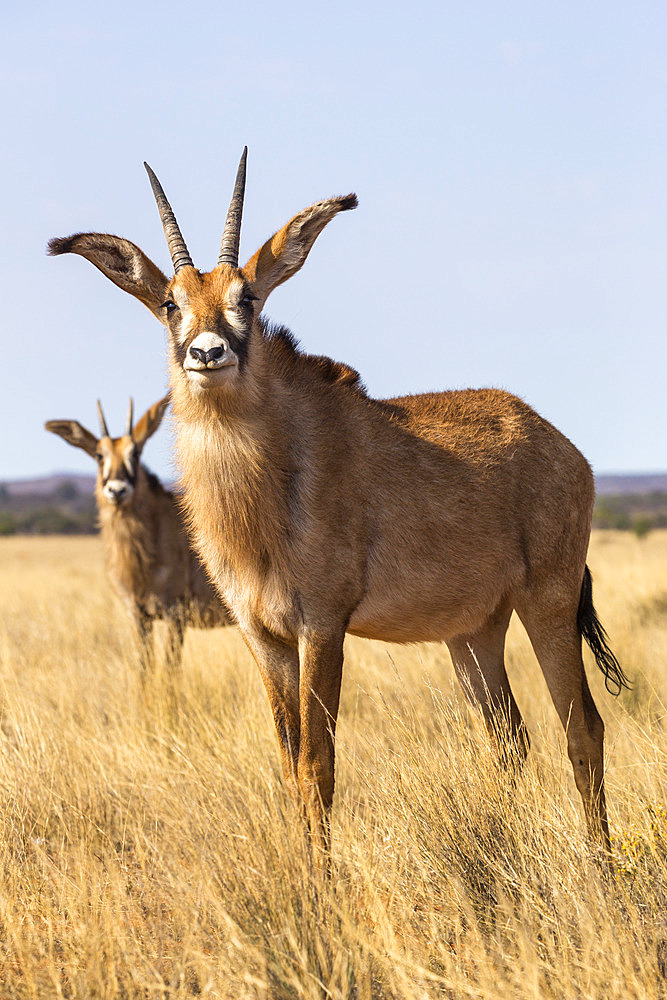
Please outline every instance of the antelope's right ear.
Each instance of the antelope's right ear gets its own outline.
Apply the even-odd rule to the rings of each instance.
[[[166,326],[165,310],[161,308],[167,296],[168,279],[140,248],[128,240],[111,235],[95,233],[80,233],[67,237],[50,239],[46,252],[52,256],[68,253],[78,254],[86,258],[117,286],[140,300]]]
[[[77,421],[71,420],[50,420],[45,423],[45,429],[60,436],[71,445],[80,448],[85,451],[93,457],[96,457],[98,439]]]

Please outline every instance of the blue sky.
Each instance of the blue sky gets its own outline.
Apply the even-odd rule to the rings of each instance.
[[[13,6],[3,24],[1,203],[2,338],[0,480],[64,469],[92,471],[92,461],[42,430],[45,419],[73,417],[95,429],[95,399],[101,395],[112,430],[122,428],[130,392],[140,412],[165,392],[165,343],[161,324],[81,258],[44,256],[47,238],[82,230],[110,231],[135,241],[166,271],[168,253],[142,162],[148,160],[164,185],[197,266],[214,266],[239,152],[248,143],[249,165],[241,254],[244,260],[295,212],[321,197],[356,190],[360,208],[337,219],[320,237],[302,271],[270,297],[266,313],[290,326],[306,349],[352,363],[377,397],[464,386],[500,385],[522,396],[577,443],[597,471],[664,469],[667,301],[667,64],[664,57],[667,9],[662,3],[516,3],[336,5],[245,3],[131,4],[121,0],[108,8],[74,3]],[[171,476],[169,428],[146,447],[147,464]]]

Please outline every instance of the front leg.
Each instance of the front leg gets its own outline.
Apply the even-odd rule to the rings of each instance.
[[[297,647],[274,636],[262,624],[243,622],[242,633],[258,665],[268,696],[279,740],[285,779],[291,793],[295,799],[299,799],[297,776],[300,742],[299,697],[299,663]]]
[[[309,823],[311,835],[315,844],[328,853],[330,841],[330,813],[334,789],[335,751],[335,732],[339,703],[343,661],[343,644],[345,629],[322,632],[310,630],[299,641],[300,669],[299,699],[300,705],[301,735],[298,762],[298,780]]]

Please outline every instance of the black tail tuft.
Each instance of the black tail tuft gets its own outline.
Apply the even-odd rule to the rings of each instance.
[[[51,256],[55,256],[70,252],[75,236],[71,236],[69,237],[55,237],[49,240],[47,246],[47,255]]]
[[[340,205],[340,211],[346,211],[354,209],[358,206],[358,199],[356,194],[352,193],[338,198]]]
[[[605,686],[612,695],[619,695],[623,687],[630,689],[631,685],[629,680],[624,673],[617,659],[609,646],[607,634],[597,615],[593,604],[592,593],[592,576],[587,565],[584,571],[577,617],[578,628],[591,650],[598,666],[605,676]]]

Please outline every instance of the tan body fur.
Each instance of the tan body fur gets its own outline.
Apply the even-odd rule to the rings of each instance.
[[[369,400],[351,368],[297,351],[286,331],[271,330],[259,316],[269,293],[300,269],[318,234],[337,213],[357,205],[354,196],[320,202],[296,216],[240,269],[221,252],[221,262],[208,274],[195,270],[158,181],[150,174],[177,272],[169,281],[138,247],[124,239],[101,234],[82,234],[51,242],[51,253],[79,252],[122,288],[140,299],[169,329],[170,378],[186,512],[194,544],[224,600],[233,611],[262,674],[275,719],[287,781],[303,802],[312,834],[325,845],[334,784],[334,742],[346,632],[397,642],[445,639],[467,691],[481,703],[489,728],[497,736],[502,728],[520,759],[528,749],[528,738],[504,670],[504,638],[512,611],[516,610],[528,632],[568,738],[568,750],[591,832],[609,847],[603,784],[603,725],[589,692],[581,654],[582,635],[598,643],[597,662],[619,687],[624,680],[595,615],[586,560],[594,493],[591,469],[570,441],[519,399],[491,389],[426,394],[385,401]]]
[[[278,637],[295,642],[305,618],[328,607],[334,593],[336,609],[353,634],[399,642],[442,639],[478,628],[503,598],[525,586],[543,567],[576,557],[577,596],[584,565],[593,495],[593,480],[588,464],[568,440],[514,396],[495,390],[473,390],[374,401],[358,390],[319,378],[302,356],[294,355],[282,378],[275,378],[277,364],[250,420],[225,421],[215,412],[210,423],[189,415],[195,407],[173,379],[179,462],[187,488],[185,501],[198,549],[220,588],[235,607],[254,617]],[[558,495],[553,490],[554,463],[561,468]],[[543,531],[551,518],[558,522],[558,534]],[[288,354],[284,347],[269,343],[268,353]],[[225,511],[220,519],[210,518],[211,509]],[[408,483],[419,483],[419,489],[405,490]]]

